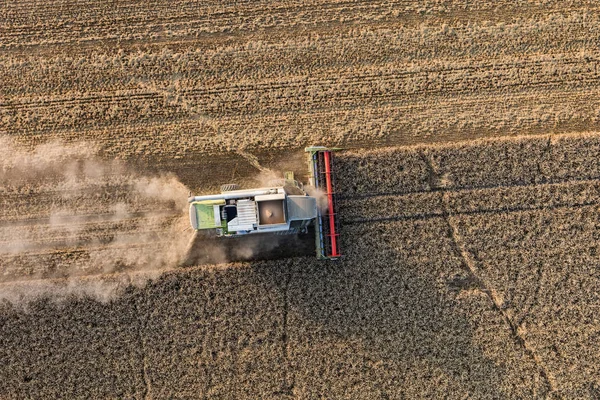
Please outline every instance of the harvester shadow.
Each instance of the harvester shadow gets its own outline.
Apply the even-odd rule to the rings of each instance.
[[[456,293],[467,288],[452,287],[450,278],[440,285],[439,275],[445,268],[444,254],[436,256],[437,260],[430,260],[418,254],[426,246],[443,246],[445,232],[441,232],[440,243],[413,244],[418,250],[406,245],[406,251],[398,251],[387,235],[375,235],[377,229],[353,229],[341,232],[347,238],[352,235],[352,239],[345,241],[346,257],[339,262],[324,262],[308,257],[255,264],[254,271],[264,277],[281,275],[276,287],[284,301],[284,345],[296,389],[310,397],[318,397],[326,394],[333,397],[352,396],[351,380],[339,380],[340,372],[345,375],[359,374],[363,387],[353,395],[372,393],[374,398],[442,397],[448,394],[445,390],[460,389],[460,393],[475,398],[504,398],[511,394],[502,392],[508,378],[514,372],[489,356],[490,351],[504,351],[499,347],[486,348],[480,337],[482,315],[469,315],[474,310],[487,311],[478,300],[469,301],[463,306],[456,306]],[[518,378],[536,380],[535,370],[531,376]],[[501,320],[499,326],[486,331],[489,335],[493,329],[502,329]],[[536,387],[534,391],[545,391],[544,387]],[[454,265],[448,270],[457,271]]]
[[[233,237],[209,237],[201,235],[195,235],[190,244],[183,265],[216,264],[227,262],[244,261],[273,260],[291,257],[311,256],[315,254],[315,234],[313,229],[309,229],[307,233],[295,235],[283,235],[271,234],[249,235]]]

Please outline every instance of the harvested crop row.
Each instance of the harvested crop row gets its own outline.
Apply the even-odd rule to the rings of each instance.
[[[558,11],[558,3],[547,4],[543,17],[537,4],[504,5],[500,14],[494,12],[498,4],[469,5],[458,2],[439,5],[404,2],[391,8],[387,3],[297,3],[293,4],[206,5],[190,15],[189,4],[181,4],[150,37],[139,31],[131,41],[120,41],[118,46],[104,46],[114,34],[91,28],[99,17],[103,28],[136,30],[149,23],[146,13],[158,19],[165,9],[158,5],[150,9],[125,2],[115,9],[130,10],[111,24],[115,10],[99,14],[101,6],[91,7],[75,21],[55,24],[57,32],[46,27],[40,31],[58,40],[48,53],[22,53],[16,50],[0,57],[0,71],[5,99],[0,103],[1,128],[22,141],[39,143],[52,138],[97,140],[105,151],[123,158],[155,156],[189,158],[201,153],[218,153],[224,150],[288,148],[324,141],[351,146],[435,142],[511,134],[580,131],[598,125],[598,53],[592,50],[600,38],[599,23],[589,2],[574,2],[568,12]],[[248,19],[240,32],[253,31],[252,35],[191,36],[178,41],[177,23],[200,33],[203,17],[218,15],[212,23],[218,32],[219,19]],[[314,13],[337,21],[335,29],[304,25],[298,21]],[[376,21],[363,14],[357,27],[353,9],[384,14]],[[262,29],[260,13],[266,10],[284,15],[264,23]],[[76,26],[89,17],[91,31],[78,32]],[[64,8],[47,18],[69,21]],[[69,41],[77,39],[91,42],[74,50]],[[69,31],[68,43],[61,43],[60,29]],[[19,7],[6,6],[9,14]],[[79,38],[92,32],[95,38]],[[135,41],[146,39],[142,47]]]
[[[55,246],[48,246],[35,249],[29,249],[16,253],[0,253],[0,264],[2,268],[0,272],[0,282],[10,282],[78,276],[99,275],[120,271],[154,270],[176,265],[182,261],[182,250],[175,239],[164,231],[154,233],[140,232],[129,234],[115,233],[108,244],[93,242],[83,242],[76,246],[66,246],[62,244]]]
[[[17,128],[26,127],[30,115],[49,115],[49,119],[37,118],[32,128],[45,131],[52,122],[61,121],[60,127],[65,128],[82,123],[85,116],[96,125],[107,125],[114,121],[127,122],[118,110],[127,110],[134,121],[149,122],[165,119],[182,119],[181,111],[197,111],[208,117],[236,115],[243,111],[245,115],[315,111],[334,108],[349,109],[365,106],[414,103],[428,97],[436,97],[443,93],[444,98],[473,94],[476,90],[478,95],[503,96],[506,89],[521,87],[540,93],[556,91],[562,86],[580,90],[588,89],[597,79],[598,61],[588,61],[579,56],[563,57],[559,63],[546,57],[510,60],[505,58],[498,65],[487,62],[447,62],[441,65],[406,63],[399,65],[387,63],[376,68],[372,65],[361,68],[340,67],[335,70],[314,71],[309,75],[289,75],[285,77],[264,78],[249,76],[242,77],[233,85],[205,72],[199,76],[177,73],[167,74],[162,67],[159,76],[147,77],[148,69],[159,68],[159,60],[144,63],[136,69],[124,64],[116,77],[112,81],[133,84],[133,90],[122,90],[101,91],[104,85],[98,86],[92,95],[81,93],[90,89],[87,84],[68,93],[51,96],[28,96],[24,93],[4,106],[13,112],[8,121]],[[173,69],[178,68],[182,56],[190,59],[186,62],[202,64],[205,60],[193,60],[197,53],[172,55]],[[105,59],[106,69],[114,62]],[[138,76],[139,82],[137,86],[131,76]],[[179,110],[168,108],[174,105],[182,106]],[[96,78],[92,74],[85,81]],[[521,74],[525,68],[529,74]],[[82,75],[91,71],[82,70]],[[208,80],[217,81],[211,85]]]
[[[150,237],[168,229],[180,216],[176,216],[140,218],[116,218],[112,214],[107,221],[95,222],[93,216],[89,220],[85,218],[79,219],[75,218],[51,219],[51,224],[42,224],[10,225],[6,227],[0,227],[0,245],[4,252],[18,252],[36,249],[76,246],[85,243],[105,244],[112,241],[117,237],[141,235]]]
[[[3,136],[0,140],[4,152],[0,165],[0,191],[3,207],[0,217],[0,282],[29,281],[33,279],[68,278],[75,276],[104,274],[119,270],[133,271],[155,269],[176,264],[182,260],[188,239],[180,234],[188,223],[182,224],[182,208],[186,201],[187,190],[174,177],[141,173],[125,163],[99,158],[97,144],[83,141],[72,143],[52,142],[30,148],[19,146],[14,139]],[[4,298],[4,291],[0,291],[0,297]]]
[[[170,8],[156,3],[151,6],[122,1],[115,7],[61,2],[61,7],[46,7],[41,4],[31,5],[21,1],[13,5],[6,5],[1,9],[11,27],[0,36],[5,47],[11,49],[35,45],[51,46],[77,44],[97,44],[100,36],[104,40],[142,43],[167,38],[180,41],[199,38],[210,33],[227,33],[234,35],[265,31],[286,32],[309,28],[316,29],[331,25],[344,26],[387,25],[402,22],[410,26],[456,20],[463,22],[468,20],[489,23],[515,19],[524,15],[554,14],[560,16],[573,12],[587,10],[592,14],[596,3],[588,1],[578,1],[565,11],[565,5],[557,1],[539,3],[516,4],[512,2],[482,2],[475,4],[467,4],[459,0],[445,3],[416,1],[390,2],[346,2],[298,1],[290,3],[213,4],[207,3],[199,8],[185,2],[174,2]]]
[[[145,215],[151,216],[154,214],[158,216],[172,214],[177,212],[167,205],[162,207],[154,206],[150,202],[129,197],[111,196],[106,192],[102,193],[91,193],[79,192],[66,198],[62,196],[65,192],[55,193],[42,192],[29,195],[22,195],[8,196],[4,198],[8,207],[4,209],[0,221],[0,226],[5,224],[9,225],[28,224],[32,221],[39,220],[41,224],[50,219],[59,220],[65,220],[71,217],[75,220],[95,219],[124,219],[137,217]],[[48,203],[50,198],[53,203]]]

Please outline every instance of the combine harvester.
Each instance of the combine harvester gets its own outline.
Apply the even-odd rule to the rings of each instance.
[[[304,150],[308,153],[309,167],[309,185],[315,188],[315,194],[324,196],[326,204],[319,204],[319,197],[308,195],[301,183],[295,180],[293,172],[285,172],[284,178],[270,183],[268,187],[240,190],[236,184],[222,185],[220,194],[189,197],[189,216],[192,228],[197,231],[201,231],[209,235],[221,237],[238,237],[246,235],[271,234],[295,234],[307,232],[311,224],[315,230],[316,255],[320,259],[337,259],[341,256],[339,246],[339,231],[335,198],[335,184],[333,170],[333,151],[338,149],[322,147],[309,147]]]

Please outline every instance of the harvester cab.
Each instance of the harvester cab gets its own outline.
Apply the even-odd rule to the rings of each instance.
[[[302,184],[294,179],[294,172],[284,172],[284,178],[270,182],[269,186],[253,189],[241,189],[235,184],[222,185],[220,194],[197,196],[188,198],[190,223],[193,229],[221,237],[235,237],[265,233],[278,234],[296,234],[309,231],[311,224],[315,230],[316,254],[319,259],[336,259],[340,257],[336,208],[334,187],[333,164],[332,149],[321,147],[310,147],[305,149],[309,156],[309,183],[314,188],[315,196],[309,195]],[[317,195],[323,193],[324,201],[319,205]]]

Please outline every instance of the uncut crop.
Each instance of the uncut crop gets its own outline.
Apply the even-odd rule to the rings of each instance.
[[[1,309],[0,335],[6,345],[0,351],[2,381],[0,391],[8,396],[24,398],[34,392],[51,398],[66,393],[70,397],[186,397],[201,394],[210,397],[305,397],[368,398],[374,393],[381,397],[518,398],[595,398],[599,386],[594,339],[598,329],[593,312],[599,301],[594,290],[598,278],[593,267],[599,258],[594,241],[597,235],[598,187],[595,164],[588,156],[598,150],[597,134],[548,138],[484,141],[468,145],[427,146],[338,153],[336,159],[340,189],[341,244],[345,256],[339,263],[324,263],[309,257],[175,269],[138,288],[129,287],[106,303],[73,296],[58,304],[45,297],[24,308],[4,303]],[[498,159],[486,180],[481,172],[486,170],[491,149],[511,156]],[[377,181],[384,165],[389,179]],[[527,165],[532,165],[530,175],[523,174]],[[563,168],[549,168],[559,162]]]

